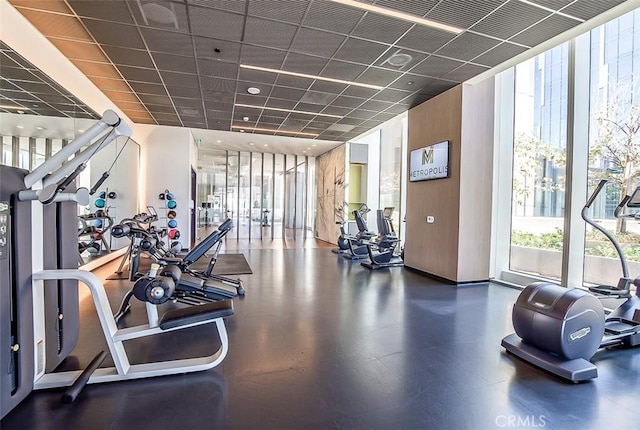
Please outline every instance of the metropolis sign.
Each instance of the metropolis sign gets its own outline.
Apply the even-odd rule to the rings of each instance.
[[[439,143],[411,151],[410,162],[410,170],[409,177],[410,181],[419,181],[444,178],[448,177],[449,141],[444,141]]]

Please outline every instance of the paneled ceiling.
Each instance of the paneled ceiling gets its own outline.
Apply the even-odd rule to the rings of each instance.
[[[206,129],[289,136],[336,141],[347,141],[420,103],[608,10],[625,0],[362,0],[358,3],[347,0],[123,0],[94,1],[78,0],[9,0],[13,5],[135,122]],[[407,20],[420,17],[456,28],[441,29]],[[363,5],[381,8],[375,11],[361,9]],[[386,15],[395,11],[404,15],[396,17]],[[249,94],[249,88],[260,90],[258,94]]]

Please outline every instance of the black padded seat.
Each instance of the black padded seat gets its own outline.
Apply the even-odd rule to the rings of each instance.
[[[224,300],[201,305],[193,306],[167,311],[159,318],[159,329],[166,330],[177,327],[230,316],[234,314],[233,304],[231,300]]]

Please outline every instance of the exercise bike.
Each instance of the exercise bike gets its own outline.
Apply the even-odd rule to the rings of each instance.
[[[403,258],[401,258],[401,254],[398,250],[400,241],[395,232],[391,218],[394,208],[385,206],[384,210],[377,210],[377,216],[378,236],[372,240],[364,241],[369,255],[370,262],[362,262],[361,265],[371,270],[377,270],[392,267],[400,267],[404,266]]]
[[[345,226],[348,221],[344,220],[336,221],[336,224],[340,225],[340,234],[337,241],[338,247],[331,250],[332,252],[340,255],[349,253],[350,249],[349,240],[355,239],[355,237],[347,232]],[[367,214],[370,210],[366,204],[361,204],[357,211],[363,216]],[[366,248],[357,246],[353,248],[356,249],[356,254],[364,257],[366,253]]]
[[[581,289],[568,289],[554,284],[543,282],[534,283],[526,287],[519,296],[513,308],[512,320],[516,333],[509,335],[502,340],[502,345],[507,351],[530,363],[565,379],[576,382],[597,378],[597,368],[589,361],[599,349],[615,346],[633,347],[640,344],[640,277],[630,281],[626,259],[618,242],[610,233],[589,218],[587,212],[608,181],[602,180],[583,207],[582,216],[585,221],[606,236],[611,242],[619,255],[623,274],[616,286],[598,286],[590,288],[588,292]],[[625,196],[614,210],[615,217],[640,220],[640,212],[626,215],[625,208],[640,208],[640,186],[629,196]],[[625,299],[623,303],[606,316],[601,298]],[[636,287],[635,295],[630,295],[630,283]]]

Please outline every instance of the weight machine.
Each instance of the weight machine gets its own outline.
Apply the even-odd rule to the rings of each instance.
[[[158,285],[171,289],[171,281],[165,278],[145,277],[138,289],[146,303],[148,323],[142,326],[118,329],[112,316],[104,287],[97,277],[89,272],[77,269],[77,204],[89,204],[89,190],[82,188],[75,190],[75,180],[90,158],[120,135],[130,136],[132,130],[113,111],[107,110],[93,126],[32,172],[7,166],[0,167],[0,343],[8,349],[0,357],[0,419],[23,400],[32,390],[68,386],[72,387],[63,397],[63,401],[72,401],[86,384],[132,379],[205,370],[215,366],[224,359],[229,345],[223,319],[233,314],[232,302],[220,302],[169,311],[160,317],[154,303],[161,302]],[[221,343],[219,350],[211,356],[162,362],[130,364],[123,342],[130,339],[145,337],[207,323],[216,323]],[[78,281],[83,282],[90,290],[115,368],[98,369],[107,353],[101,352],[84,371],[53,372],[72,351],[78,339],[79,323]]]

